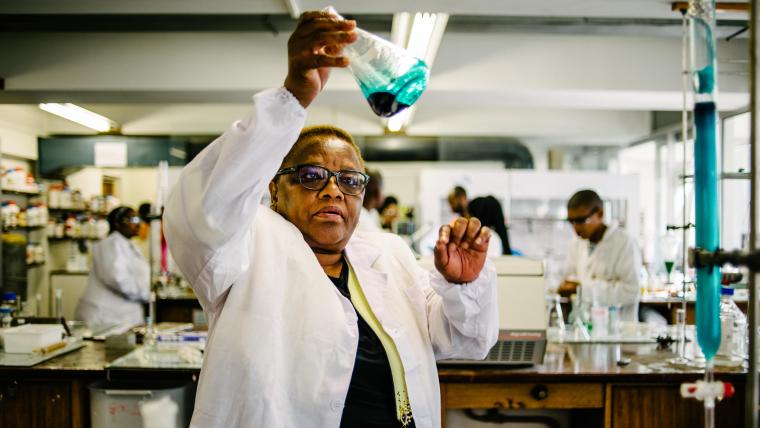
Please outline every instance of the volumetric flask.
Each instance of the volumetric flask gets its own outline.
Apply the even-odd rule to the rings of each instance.
[[[349,69],[358,83],[363,94],[375,114],[382,117],[390,117],[414,104],[426,88],[429,77],[429,70],[425,62],[390,42],[366,31],[356,28],[357,40],[343,49],[343,55],[349,59]],[[323,10],[342,18],[332,6]]]

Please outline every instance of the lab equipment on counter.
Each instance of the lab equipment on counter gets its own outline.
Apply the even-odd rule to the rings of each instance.
[[[714,29],[715,25],[715,1],[689,1],[688,15],[690,19],[691,37],[691,66],[695,101],[694,114],[696,137],[694,147],[694,163],[696,231],[696,246],[712,252],[719,248],[719,216],[717,162],[717,111],[715,103],[717,92],[717,65]],[[720,270],[716,267],[702,267],[697,270],[697,300],[696,305],[697,339],[708,363],[718,350],[721,338],[719,316],[720,282]]]
[[[721,291],[720,313],[721,329],[721,341],[720,346],[716,355],[716,365],[722,365],[734,363],[739,364],[743,363],[746,353],[747,331],[747,318],[733,300],[734,290],[728,287],[723,287]]]
[[[669,285],[673,284],[672,275],[679,252],[680,245],[681,245],[678,238],[673,230],[668,230],[667,234],[662,239],[661,245],[662,257],[667,276],[667,284]]]
[[[415,103],[426,88],[429,76],[428,66],[424,61],[411,55],[408,51],[392,43],[366,31],[356,27],[357,38],[355,42],[344,47],[343,54],[350,62],[348,67],[359,85],[364,96],[375,114],[382,117],[390,117],[409,107]],[[323,10],[342,18],[332,6]]]
[[[547,303],[547,329],[556,329],[561,331],[565,331],[565,325],[561,303],[561,297],[557,294],[546,295]]]
[[[690,27],[690,54],[694,99],[694,122],[695,130],[694,155],[694,184],[695,200],[696,246],[709,251],[717,250],[720,244],[719,235],[719,203],[718,198],[717,135],[717,63],[715,31],[715,0],[691,0],[687,11]],[[705,370],[705,381],[708,386],[713,383],[714,369],[714,357],[719,349],[721,338],[721,327],[719,315],[720,305],[720,270],[716,267],[702,267],[697,270],[697,296],[696,307],[697,341],[706,359]],[[715,426],[714,415],[714,399],[709,395],[704,401],[704,426],[710,428]]]
[[[11,316],[15,316],[21,313],[21,302],[16,293],[14,292],[4,292],[2,295],[2,301],[0,304],[0,308],[8,308],[11,312]]]

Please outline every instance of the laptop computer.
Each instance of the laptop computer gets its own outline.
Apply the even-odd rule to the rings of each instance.
[[[542,363],[546,348],[546,307],[544,270],[542,261],[521,257],[504,256],[490,259],[495,264],[497,275],[497,295],[499,311],[499,339],[484,360],[440,360],[438,365],[483,365],[506,366],[524,366]],[[432,267],[432,260],[422,259],[419,264],[426,268]]]

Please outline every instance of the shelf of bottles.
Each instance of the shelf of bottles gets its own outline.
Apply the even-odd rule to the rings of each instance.
[[[26,299],[28,285],[38,283],[44,274],[42,269],[46,261],[46,237],[44,231],[48,221],[48,212],[41,186],[35,179],[31,170],[33,166],[32,162],[20,160],[7,160],[3,157],[0,167],[0,223],[2,242],[0,253],[2,260],[2,278],[0,278],[0,290],[4,293],[15,294],[20,299]]]
[[[106,219],[107,213],[118,205],[118,199],[110,197],[95,196],[86,201],[79,191],[66,188],[59,184],[53,184],[49,187],[47,198],[51,221],[47,223],[46,232],[49,242],[56,242],[78,240],[98,240],[106,237],[109,229]]]

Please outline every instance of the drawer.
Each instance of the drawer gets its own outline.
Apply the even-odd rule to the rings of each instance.
[[[567,409],[590,408],[602,408],[604,403],[603,396],[603,385],[591,383],[501,383],[497,384],[479,383],[446,383],[442,389],[444,393],[444,406],[449,409],[464,408],[476,409],[493,408],[516,409]]]

